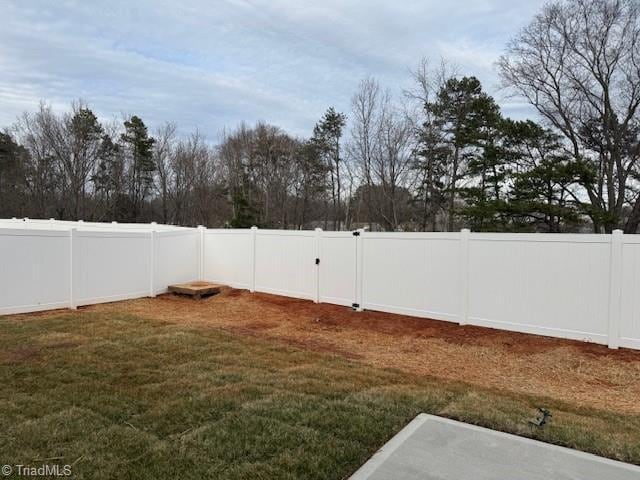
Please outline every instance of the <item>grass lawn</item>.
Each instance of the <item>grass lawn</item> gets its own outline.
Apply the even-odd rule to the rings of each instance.
[[[128,315],[123,312],[84,311],[42,316],[0,318],[0,464],[73,464],[73,478],[126,478],[145,479],[176,478],[271,479],[275,478],[340,479],[348,476],[420,411],[436,414],[640,464],[640,417],[574,407],[554,400],[488,390],[370,366],[336,356],[301,350],[274,341],[228,333],[212,327],[178,324]],[[540,429],[529,424],[538,407],[546,407],[554,414],[550,424]]]

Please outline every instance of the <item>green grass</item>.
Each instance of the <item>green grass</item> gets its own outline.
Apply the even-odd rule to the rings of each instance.
[[[0,463],[33,465],[74,463],[73,478],[197,479],[208,478],[239,479],[341,479],[349,476],[373,453],[420,411],[437,414],[640,464],[640,417],[580,409],[544,399],[512,395],[367,367],[345,359],[295,349],[258,339],[235,336],[212,329],[180,326],[144,320],[131,316],[87,312],[76,315],[62,314],[54,318],[35,318],[28,321],[0,318]],[[550,424],[541,430],[528,424],[538,406],[549,407],[554,415]]]

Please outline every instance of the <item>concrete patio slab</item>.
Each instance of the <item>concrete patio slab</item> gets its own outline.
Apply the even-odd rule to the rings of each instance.
[[[351,480],[502,480],[510,479],[530,480],[640,480],[640,467],[615,461],[578,451],[426,414],[420,414],[384,446],[352,476]]]

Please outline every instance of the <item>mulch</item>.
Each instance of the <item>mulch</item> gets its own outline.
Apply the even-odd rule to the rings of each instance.
[[[612,350],[600,345],[485,328],[378,312],[355,312],[345,307],[227,288],[223,288],[221,293],[208,299],[196,300],[169,294],[157,297],[85,307],[90,311],[119,311],[173,323],[219,328],[237,334],[265,338],[300,348],[333,354],[380,368],[388,368],[520,394],[549,397],[581,407],[602,409],[630,414],[640,414],[640,351],[622,349]]]

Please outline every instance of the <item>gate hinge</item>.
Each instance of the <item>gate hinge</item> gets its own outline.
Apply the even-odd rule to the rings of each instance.
[[[353,236],[360,236],[360,231],[354,231],[353,234]]]
[[[318,265],[320,264],[320,259],[318,258],[315,259],[315,264]]]

